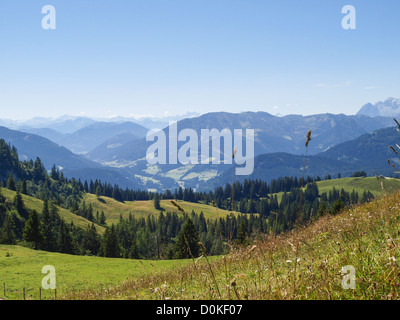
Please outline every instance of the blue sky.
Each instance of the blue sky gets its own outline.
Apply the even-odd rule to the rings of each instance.
[[[240,112],[245,111],[265,111],[275,114],[356,113],[363,104],[393,97],[400,97],[399,21],[400,5],[399,0],[323,0],[95,0],[1,0],[0,8],[0,118],[25,119],[37,116],[54,117],[65,114],[107,117],[112,116],[182,114],[188,111],[202,113],[214,111]],[[344,30],[341,25],[343,6],[349,4],[355,7],[357,15],[357,30]],[[40,23],[44,16],[41,12],[43,5],[53,5],[56,10],[56,30],[44,30]]]

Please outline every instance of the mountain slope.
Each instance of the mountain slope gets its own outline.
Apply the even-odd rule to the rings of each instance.
[[[381,175],[385,175],[390,176],[395,175],[395,170],[392,166],[388,165],[388,159],[400,169],[400,160],[390,148],[390,144],[396,148],[396,143],[400,145],[400,136],[394,127],[389,127],[372,132],[361,136],[333,147],[326,151],[315,155],[308,156],[305,175],[314,177],[319,176],[322,178],[329,174],[335,176],[340,173],[342,177],[348,176],[357,171],[365,171],[368,176]],[[293,176],[302,177],[304,162],[304,156],[299,156],[291,154],[279,153],[271,153],[269,154],[260,155],[255,158],[254,172],[251,175],[242,177],[238,176],[234,178],[237,180],[252,179],[260,179],[266,181],[283,176]],[[228,169],[217,177],[205,183],[199,184],[201,189],[213,188],[219,185],[223,185],[232,181],[232,170]],[[309,145],[315,142],[312,139]],[[400,153],[400,149],[396,150]]]
[[[142,139],[131,132],[124,132],[126,133],[119,134],[105,141],[89,152],[86,156],[92,160],[100,163],[102,159],[112,157],[113,153],[113,149],[118,148],[129,143],[135,143],[135,141]]]
[[[57,142],[75,153],[86,153],[92,150],[112,137],[125,133],[130,133],[134,135],[134,137],[139,138],[145,137],[148,131],[148,129],[138,124],[131,122],[113,123],[115,122],[98,122],[89,125],[71,134],[65,135],[58,140]]]
[[[64,147],[61,147],[55,143],[47,139],[40,136],[8,129],[4,127],[0,127],[0,138],[5,140],[8,143],[16,147],[19,157],[21,161],[33,159],[34,160],[39,157],[47,170],[50,170],[54,164],[61,169],[66,177],[87,180],[93,180],[97,179],[114,184],[118,184],[122,187],[138,188],[142,185],[136,180],[134,176],[127,176],[127,174],[116,168],[108,168],[73,153]]]
[[[18,151],[20,160],[36,159],[36,157],[40,157],[43,163],[48,170],[55,164],[61,167],[66,167],[70,169],[75,169],[91,167],[99,169],[100,165],[82,157],[74,154],[64,147],[61,147],[55,143],[47,139],[40,136],[9,129],[4,127],[0,127],[0,137],[16,147]]]
[[[62,219],[67,223],[72,223],[76,226],[85,229],[87,226],[92,224],[92,222],[84,218],[73,213],[68,210],[58,206],[56,206],[59,214]],[[22,199],[26,208],[29,210],[35,210],[40,213],[43,208],[43,201],[39,199],[22,194],[21,195]],[[17,192],[9,190],[3,187],[1,190],[2,195],[12,203],[14,198]],[[95,224],[95,227],[98,233],[103,233],[105,229],[102,226]]]
[[[239,181],[243,182],[246,179],[258,179],[269,182],[274,179],[287,176],[302,177],[304,164],[304,156],[295,155],[286,153],[268,153],[255,157],[254,170],[252,174],[247,176],[235,176],[235,181]],[[340,174],[344,176],[347,176],[356,171],[356,166],[342,161],[313,155],[307,157],[305,176],[325,178],[328,175],[335,175]],[[199,189],[204,190],[211,190],[221,185],[225,185],[227,183],[232,183],[232,169],[228,169],[215,178],[205,182],[200,183]]]
[[[396,147],[396,144],[400,144],[400,136],[394,127],[391,127],[378,130],[361,136],[355,139],[336,146],[318,155],[326,159],[335,159],[357,167],[365,171],[370,175],[379,174],[390,174],[394,172],[394,168],[388,165],[387,160],[389,159],[399,167],[400,160],[390,148],[391,145]]]

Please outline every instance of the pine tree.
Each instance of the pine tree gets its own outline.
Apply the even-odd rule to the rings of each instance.
[[[83,236],[83,242],[82,240],[83,249],[85,254],[96,255],[98,254],[101,245],[100,238],[94,225],[93,223],[90,227],[89,224]]]
[[[153,200],[154,204],[154,208],[157,210],[161,210],[160,201],[160,197],[158,193],[157,192],[154,196]]]
[[[11,172],[7,181],[7,189],[14,191],[18,190],[16,188],[16,187],[14,178],[12,173]]]
[[[59,180],[59,173],[57,169],[56,168],[55,164],[54,164],[51,170],[50,177],[54,180]]]
[[[20,216],[24,218],[28,218],[28,213],[25,207],[21,194],[20,194],[18,190],[13,200],[14,207],[15,207]]]
[[[187,220],[184,226],[180,232],[179,232],[177,241],[175,247],[175,253],[176,257],[180,259],[189,258],[196,258],[199,254],[199,236],[191,219],[187,217]]]
[[[42,216],[43,226],[43,250],[50,251],[55,251],[56,249],[56,240],[55,227],[51,217],[48,204],[48,200],[46,199],[43,204],[43,208],[41,218]]]
[[[102,195],[102,191],[100,185],[98,185],[95,192],[97,198],[98,198]]]
[[[101,211],[99,224],[102,226],[105,226],[106,224],[106,219],[105,215],[103,211]]]
[[[45,178],[45,170],[40,158],[37,158],[34,164],[34,168],[32,173],[34,181],[37,183],[40,181],[43,181]]]
[[[21,192],[22,194],[27,195],[28,193],[27,188],[27,184],[26,180],[23,180],[21,188]]]
[[[57,240],[57,251],[63,253],[73,254],[75,252],[71,233],[67,226],[63,220],[61,220],[60,223],[58,235]]]
[[[246,245],[247,243],[247,234],[246,229],[243,218],[242,220],[237,233],[237,240],[236,242],[241,245]]]
[[[138,259],[139,257],[139,250],[136,242],[136,238],[133,238],[131,246],[129,250],[129,258],[132,259]]]
[[[27,221],[24,229],[23,230],[23,239],[28,242],[32,242],[34,246],[34,250],[35,248],[37,250],[42,243],[43,241],[42,228],[41,223],[39,219],[38,214],[36,210],[32,210]]]
[[[101,255],[105,257],[109,257],[113,258],[120,257],[121,251],[116,232],[114,225],[112,225],[111,228],[107,228],[104,234],[103,239],[101,250]]]
[[[0,243],[5,244],[11,245],[15,244],[16,238],[14,231],[14,222],[10,214],[6,213],[6,216],[2,227],[0,230]]]

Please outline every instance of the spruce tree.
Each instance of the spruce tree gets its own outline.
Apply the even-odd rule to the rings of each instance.
[[[71,233],[67,226],[63,220],[61,220],[60,223],[59,230],[57,238],[57,251],[63,253],[73,254],[75,250],[74,249],[72,237]]]
[[[56,249],[56,240],[55,227],[52,218],[50,214],[48,203],[48,200],[46,199],[43,204],[43,208],[41,218],[42,216],[43,226],[43,250],[50,251],[55,251]]]
[[[120,257],[121,251],[121,250],[116,233],[114,225],[112,225],[111,228],[107,228],[104,234],[103,239],[101,250],[101,255],[105,257],[109,257],[113,258]]]
[[[29,194],[28,193],[27,188],[27,184],[26,180],[23,180],[21,187],[21,193],[25,195]]]
[[[97,198],[98,198],[102,195],[102,191],[100,185],[98,185],[95,192]]]
[[[105,215],[103,211],[101,211],[99,224],[102,226],[105,226],[106,224],[106,219]]]
[[[93,222],[91,226],[88,225],[84,234],[82,243],[84,252],[85,254],[96,255],[98,254],[101,245],[100,238],[95,227]]]
[[[241,245],[246,245],[247,243],[247,234],[246,229],[243,218],[242,220],[237,233],[237,240],[236,242]]]
[[[129,258],[132,259],[139,259],[139,250],[137,245],[136,238],[133,238],[131,246],[129,250]]]
[[[39,249],[39,248],[43,241],[42,228],[41,223],[39,219],[38,214],[36,210],[32,210],[27,221],[24,229],[23,230],[23,239],[28,242],[32,242],[35,250]]]
[[[24,218],[28,218],[28,213],[24,205],[24,203],[21,195],[18,190],[13,200],[14,207],[15,207],[19,215]]]
[[[0,230],[0,243],[5,244],[11,245],[15,244],[16,238],[14,231],[14,222],[10,214],[6,213],[6,216],[2,227]]]
[[[191,219],[187,217],[187,220],[181,231],[179,232],[177,241],[175,245],[175,253],[176,257],[180,259],[189,258],[194,258],[198,257],[199,253],[199,236]]]
[[[154,196],[153,200],[154,204],[154,208],[157,210],[161,210],[160,201],[160,197],[158,193],[157,192]]]
[[[14,178],[12,173],[11,172],[7,181],[7,189],[14,191],[16,191],[16,187]]]

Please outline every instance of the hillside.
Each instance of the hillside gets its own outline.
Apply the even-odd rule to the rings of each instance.
[[[313,155],[308,155],[306,166],[306,175],[313,177],[319,176],[323,178],[327,175],[336,176],[340,173],[342,177],[348,177],[356,171],[364,170],[369,177],[377,175],[396,176],[396,171],[392,166],[388,165],[388,159],[397,166],[398,170],[400,166],[400,159],[390,148],[391,145],[396,148],[396,144],[400,144],[400,136],[394,127],[380,129],[334,146],[323,152]],[[286,153],[269,153],[256,156],[254,163],[254,170],[252,174],[245,177],[237,176],[236,180],[253,179],[261,179],[267,181],[282,176],[294,176],[301,177],[304,164],[304,156]],[[200,189],[204,189],[213,188],[219,185],[223,185],[231,181],[232,177],[231,169],[227,169],[216,177],[205,182],[200,183]],[[316,141],[312,140],[310,145]]]
[[[89,160],[79,155],[74,154],[69,150],[43,137],[37,135],[9,129],[4,127],[0,127],[0,139],[4,139],[7,143],[12,145],[17,149],[18,155],[20,161],[28,161],[32,159],[34,162],[38,156],[48,171],[55,165],[62,170],[65,176],[82,180],[99,179],[103,181],[110,181],[114,184],[118,184],[122,187],[139,188],[141,185],[140,181],[136,180],[134,176],[128,178],[125,173],[116,168],[105,167],[95,162]],[[0,172],[0,179],[3,179],[3,172]]]
[[[319,189],[319,193],[328,192],[334,188],[338,190],[343,189],[347,192],[351,192],[354,190],[360,194],[361,194],[366,190],[371,192],[374,196],[378,197],[384,194],[389,194],[394,192],[400,189],[400,180],[392,178],[378,179],[375,177],[367,177],[363,178],[359,177],[351,177],[347,178],[335,179],[319,181],[317,183]]]
[[[335,146],[319,155],[325,159],[331,159],[340,160],[350,166],[360,168],[357,170],[362,170],[366,171],[368,175],[378,174],[377,175],[394,173],[396,171],[392,167],[388,165],[387,160],[389,159],[397,165],[399,163],[399,159],[396,155],[390,148],[391,145],[396,147],[400,140],[400,136],[395,127],[389,127],[366,134],[354,139]]]
[[[286,176],[301,177],[303,173],[304,161],[304,156],[285,153],[269,153],[267,154],[259,155],[255,157],[253,173],[247,176],[236,176],[235,181],[243,181],[246,179],[260,179],[267,182],[280,177]],[[323,179],[327,174],[336,175],[340,173],[344,176],[349,175],[357,169],[355,166],[336,159],[324,158],[312,155],[307,157],[306,170],[307,176],[315,177],[319,176]],[[200,183],[199,189],[208,190],[227,183],[231,183],[232,179],[232,169],[228,169],[216,177],[208,181]]]
[[[235,250],[225,257],[210,264],[181,266],[176,268],[176,272],[159,272],[157,277],[151,276],[125,281],[123,287],[120,283],[105,291],[73,292],[62,298],[69,299],[236,299],[296,299],[329,300],[358,299],[365,300],[398,299],[400,279],[397,262],[400,258],[400,216],[399,212],[400,192],[376,201],[346,210],[335,216],[327,215],[308,226],[303,226],[299,230],[280,235],[275,239],[272,235],[265,241],[256,241],[253,246]],[[341,271],[344,266],[352,266],[355,270],[355,289],[345,290],[342,285],[344,275]]]
[[[0,127],[0,138],[4,140],[17,148],[20,161],[33,159],[34,160],[38,157],[40,158],[48,170],[55,164],[60,167],[71,169],[69,170],[84,168],[102,168],[99,165],[89,160],[74,154],[66,148],[62,147],[47,139],[37,135],[9,129],[4,127]]]
[[[120,202],[112,198],[103,196],[97,197],[93,194],[87,193],[83,196],[83,200],[87,206],[91,205],[94,212],[104,212],[108,224],[117,223],[121,216],[126,219],[131,214],[136,218],[146,217],[150,215],[158,216],[161,211],[154,208],[154,204],[152,200],[134,201],[130,201]],[[354,190],[360,195],[365,191],[370,191],[375,197],[379,197],[383,194],[388,194],[400,189],[400,179],[388,178],[382,180],[375,177],[366,177],[364,178],[353,177],[349,178],[332,179],[317,181],[319,194],[331,191],[334,187],[337,191],[342,189],[350,193]],[[201,203],[195,203],[179,200],[177,202],[186,212],[191,214],[192,210],[198,213],[203,212],[205,219],[213,219],[221,217],[225,217],[231,213],[231,211],[226,210]],[[180,213],[178,209],[172,204],[170,200],[160,200],[162,211]],[[275,194],[278,196],[278,202],[281,199],[283,192]],[[235,215],[241,214],[234,211]]]
[[[148,129],[136,123],[130,122],[97,122],[84,127],[71,134],[65,135],[56,141],[60,145],[64,146],[73,152],[79,154],[88,152],[99,146],[99,145],[116,136],[122,134],[130,133],[134,135],[132,139],[145,137],[148,131]]]
[[[61,207],[56,206],[59,214],[62,219],[67,223],[72,223],[76,226],[84,229],[93,223],[80,216],[76,215],[69,211]],[[29,210],[35,210],[40,213],[43,208],[43,201],[39,199],[35,198],[22,194],[21,194],[25,207]],[[1,190],[2,195],[9,201],[12,202],[17,192],[9,190],[3,187]],[[96,230],[100,233],[104,233],[104,227],[95,224]]]
[[[146,217],[149,215],[159,216],[160,210],[155,209],[153,201],[150,200],[146,201],[131,201],[119,202],[111,198],[102,196],[98,198],[92,194],[84,194],[83,199],[87,205],[92,205],[93,211],[103,211],[107,220],[107,224],[115,223],[119,221],[120,215],[126,219],[130,213],[137,218]],[[209,205],[178,200],[177,202],[185,211],[185,212],[190,214],[192,210],[199,214],[203,212],[205,219],[217,219],[220,217],[225,217],[231,213],[230,211],[219,209]],[[172,204],[170,200],[161,200],[160,202],[161,208],[168,212],[180,214],[180,211]],[[237,215],[241,213],[234,213]]]

